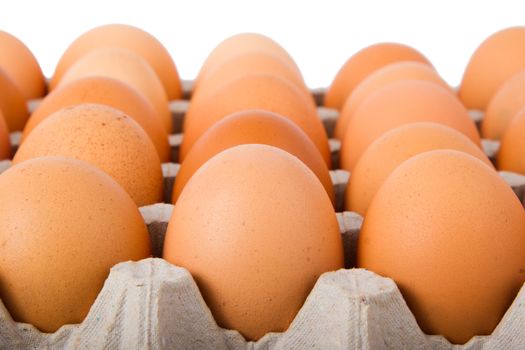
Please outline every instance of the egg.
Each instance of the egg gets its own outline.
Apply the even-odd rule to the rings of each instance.
[[[525,107],[515,115],[506,131],[502,137],[499,150],[497,154],[497,167],[501,170],[505,170],[525,174],[525,155],[523,151],[525,148]]]
[[[54,332],[65,324],[73,324],[82,322],[100,291],[111,267],[120,262],[150,257],[150,241],[147,229],[135,204],[126,192],[108,175],[84,162],[67,158],[44,157],[17,164],[0,175],[0,260],[0,296],[14,321],[29,323],[46,333]]]
[[[215,155],[226,149],[243,144],[264,144],[274,146],[286,151],[303,161],[315,174],[323,185],[332,202],[334,202],[333,186],[328,169],[321,155],[313,143],[301,129],[289,120],[275,113],[262,110],[245,110],[232,114],[217,122],[211,127],[198,139],[185,158],[176,177],[172,202],[175,203],[181,192],[190,178],[204,163]]]
[[[194,88],[198,89],[201,80],[205,78],[208,73],[221,64],[234,56],[252,51],[262,52],[266,52],[274,55],[281,59],[288,64],[290,68],[300,74],[299,69],[294,61],[284,48],[270,38],[261,34],[255,33],[241,33],[231,36],[220,43],[210,53],[201,67],[197,78],[195,82]]]
[[[26,99],[22,92],[8,74],[0,67],[0,108],[7,124],[9,131],[13,132],[22,130],[29,116],[29,113],[27,108]]]
[[[349,122],[342,144],[340,159],[342,168],[347,170],[352,171],[359,158],[370,144],[387,131],[394,128],[411,122],[424,121],[435,122],[443,124],[458,130],[470,138],[476,145],[480,145],[480,140],[475,124],[470,118],[467,111],[460,101],[446,89],[434,83],[410,80],[411,81],[401,81],[387,85],[372,94],[364,101],[360,105]]]
[[[312,100],[306,99],[298,88],[282,78],[269,74],[258,74],[254,73],[229,82],[218,90],[206,96],[195,96],[190,105],[185,118],[183,127],[184,135],[180,149],[180,159],[183,160],[195,142],[211,125],[232,113],[247,109],[263,109],[280,114],[295,123],[309,136],[320,152],[329,168],[331,163],[331,157],[326,132],[320,119],[317,115],[317,110]]]
[[[182,95],[182,91],[180,79],[175,65],[168,51],[154,36],[143,30],[129,25],[119,24],[108,24],[91,29],[83,34],[71,43],[60,59],[56,67],[54,75],[50,82],[50,88],[54,89],[58,84],[65,73],[73,64],[85,55],[98,48],[122,48],[130,50],[144,59],[153,69],[160,80],[169,99],[179,99]]]
[[[121,111],[107,106],[94,104],[84,104],[65,108],[58,111],[49,116],[36,127],[20,146],[12,162],[16,164],[32,158],[47,156],[61,156],[79,159],[96,166],[114,178],[130,195],[138,206],[161,202],[163,181],[160,161],[153,144],[141,126]]]
[[[482,150],[463,134],[456,130],[441,124],[426,122],[418,122],[404,125],[386,132],[369,146],[360,158],[352,172],[349,183],[345,193],[345,210],[357,212],[364,216],[375,194],[391,173],[402,163],[413,156],[427,151],[439,149],[450,149],[465,152],[479,159],[492,168],[492,164]]]
[[[11,155],[11,146],[8,126],[2,112],[0,111],[0,160],[10,159]]]
[[[221,152],[205,163],[193,176],[182,191],[168,226],[164,246],[163,257],[170,262],[187,269],[195,280],[217,323],[223,328],[236,329],[248,340],[257,340],[267,333],[285,331],[303,304],[321,273],[343,268],[343,249],[337,221],[333,207],[325,190],[313,172],[296,157],[275,147],[266,145],[240,145]]]
[[[301,90],[307,98],[313,98],[300,73],[294,69],[281,58],[274,54],[268,53],[264,51],[248,51],[250,52],[237,54],[226,60],[212,69],[210,69],[208,74],[200,80],[198,89],[195,89],[193,96],[205,92],[209,92],[215,90],[222,85],[230,81],[252,73],[266,73],[273,74],[287,80]]]
[[[359,51],[348,59],[336,75],[326,93],[324,101],[325,106],[338,109],[342,108],[347,97],[351,95],[354,89],[369,75],[378,69],[391,63],[403,61],[414,61],[423,63],[431,66],[430,62],[418,51],[408,46],[397,43],[379,43],[367,47]]]
[[[4,31],[0,31],[0,68],[4,70],[16,84],[27,100],[42,97],[46,92],[46,87],[45,78],[41,69],[36,59],[32,53],[19,39]]]
[[[433,68],[426,64],[418,62],[408,61],[403,61],[390,64],[378,69],[372,73],[356,86],[352,93],[346,100],[343,105],[342,109],[334,130],[334,136],[340,140],[342,140],[350,119],[356,110],[363,101],[374,92],[391,83],[403,80],[419,80],[432,82],[452,91],[448,85],[441,78]]]
[[[490,100],[500,86],[508,79],[525,68],[525,47],[522,42],[525,42],[525,26],[507,28],[495,33],[488,38],[476,49],[469,62],[464,73],[460,88],[458,93],[460,98],[467,108],[485,110]]]
[[[440,150],[422,153],[402,163],[386,180],[372,201],[365,217],[358,241],[357,261],[359,266],[394,280],[422,330],[428,334],[441,334],[454,344],[463,344],[476,335],[487,335],[492,333],[525,281],[523,270],[525,263],[525,213],[518,198],[497,172],[478,159],[463,152],[448,150]]]
[[[54,90],[43,99],[31,116],[22,134],[22,142],[31,132],[37,126],[51,114],[65,107],[80,104],[90,103],[103,104],[120,110],[137,122],[149,136],[155,147],[161,161],[166,162],[170,159],[170,147],[168,143],[168,137],[162,121],[149,101],[141,94],[130,86],[116,79],[99,76],[93,76],[79,79]]]
[[[525,89],[525,69],[507,80],[501,86],[490,100],[484,115],[481,126],[481,132],[484,138],[500,140],[502,136],[513,118],[521,109],[525,107],[525,95],[523,92]]]
[[[159,117],[162,119],[166,132],[170,133],[172,129],[172,121],[171,114],[169,109],[167,96],[160,81],[153,70],[144,59],[127,49],[113,48],[99,48],[85,55],[73,64],[70,68],[64,75],[57,87],[63,86],[75,80],[82,78],[94,76],[101,76],[113,78],[124,82],[130,85],[141,93],[152,105]]]

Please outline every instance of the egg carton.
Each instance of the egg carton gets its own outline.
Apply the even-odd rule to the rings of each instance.
[[[115,265],[84,321],[80,324],[63,326],[54,333],[42,333],[31,325],[13,321],[4,305],[0,302],[0,348],[19,349],[189,349],[432,349],[525,349],[525,288],[524,286],[492,335],[475,337],[463,346],[452,345],[442,336],[426,335],[422,332],[394,282],[364,269],[346,269],[322,274],[286,332],[269,333],[256,342],[246,341],[238,331],[219,328],[188,271],[158,258],[150,258],[135,262],[125,262]],[[140,208],[151,235],[156,257],[160,254],[167,223],[174,207],[169,204],[156,204]],[[337,214],[345,249],[346,262],[351,264],[355,245],[363,218],[354,213],[346,212]]]

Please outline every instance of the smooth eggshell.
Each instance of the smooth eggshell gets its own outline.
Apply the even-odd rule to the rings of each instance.
[[[161,81],[169,99],[179,99],[182,95],[182,91],[181,82],[175,65],[168,51],[155,37],[143,30],[129,25],[119,24],[110,24],[94,28],[86,32],[71,43],[60,59],[56,67],[54,75],[50,82],[50,89],[54,89],[67,70],[78,60],[83,56],[95,49],[103,47],[118,48],[122,48],[130,50],[145,59],[154,70],[157,76]]]
[[[217,122],[201,136],[193,146],[181,165],[175,181],[172,203],[175,203],[184,187],[193,174],[208,160],[222,151],[237,145],[246,144],[264,144],[274,146],[286,151],[302,160],[316,175],[323,185],[332,202],[334,202],[333,186],[328,169],[322,157],[316,147],[304,132],[296,125],[287,119],[275,113],[262,110],[245,110],[233,114]]]
[[[4,70],[0,67],[0,108],[7,124],[9,131],[21,131],[29,118],[29,113],[27,107],[26,98],[16,84]]]
[[[343,268],[343,249],[337,221],[333,207],[325,190],[313,172],[297,158],[275,147],[264,145],[241,145],[219,153],[202,166],[187,184],[178,201],[168,226],[164,249],[164,258],[169,261],[190,271],[220,327],[238,330],[248,340],[255,340],[270,332],[285,331],[303,304],[319,276],[325,272]]]
[[[460,101],[446,89],[434,83],[412,80],[408,81],[401,81],[387,85],[372,94],[364,101],[360,105],[349,122],[341,147],[341,168],[352,171],[359,158],[370,144],[387,131],[396,127],[412,122],[425,121],[441,123],[458,130],[470,138],[475,144],[480,145],[480,139],[475,125],[469,116],[467,111]]]
[[[320,119],[317,115],[317,110],[312,100],[306,98],[297,87],[282,78],[269,74],[258,74],[254,73],[229,82],[213,93],[197,96],[192,100],[184,121],[184,135],[180,150],[180,157],[182,161],[192,146],[203,133],[216,122],[233,113],[247,109],[263,109],[280,114],[295,123],[309,136],[320,152],[329,168],[331,163],[331,157],[326,132]]]
[[[116,48],[99,48],[85,55],[74,63],[64,75],[57,87],[63,86],[75,80],[87,77],[96,76],[104,76],[120,80],[130,85],[144,95],[152,105],[165,126],[166,132],[170,133],[172,129],[172,120],[168,105],[168,99],[161,82],[154,71],[144,59],[131,51],[126,49]]]
[[[503,136],[501,140],[500,147],[497,156],[497,168],[500,170],[505,170],[519,173],[525,175],[525,108],[516,114]]]
[[[359,105],[370,95],[381,88],[391,83],[403,80],[419,80],[432,82],[452,91],[449,87],[432,67],[424,63],[409,61],[403,61],[390,64],[378,69],[367,77],[355,88],[350,96],[345,101],[335,127],[334,132],[334,137],[342,140],[349,122]]]
[[[463,344],[476,335],[489,335],[498,324],[525,281],[523,270],[525,263],[525,213],[518,198],[498,173],[479,160],[463,152],[447,150],[424,152],[402,163],[387,179],[371,203],[361,230],[358,243],[358,266],[370,270],[395,281],[422,330],[428,334],[441,334],[454,344]]]
[[[0,31],[0,67],[6,71],[16,84],[27,100],[44,96],[46,92],[46,87],[45,78],[41,69],[35,57],[29,49],[18,39],[12,35],[4,31]]]
[[[484,110],[492,97],[503,83],[512,76],[525,68],[525,30],[525,26],[508,28],[497,32],[485,40],[475,51],[470,60],[464,73],[459,92],[459,97],[467,108]]]
[[[346,210],[357,212],[364,216],[370,203],[380,187],[392,172],[402,163],[413,156],[427,151],[439,149],[450,149],[465,152],[479,159],[489,166],[493,167],[484,152],[467,137],[458,131],[441,124],[425,122],[407,124],[388,131],[372,143],[362,155],[352,172],[349,183],[345,193],[345,204]]]
[[[17,164],[0,175],[0,260],[0,297],[15,321],[29,323],[44,332],[54,332],[63,325],[82,322],[102,287],[111,267],[120,262],[150,257],[150,241],[146,226],[135,204],[126,192],[108,175],[84,162],[67,158],[44,157]]]
[[[325,106],[338,109],[342,108],[345,101],[362,80],[379,68],[392,63],[402,61],[414,61],[423,63],[431,66],[430,62],[418,51],[406,45],[395,43],[379,43],[367,47],[361,50],[349,58],[337,73],[325,96]]]
[[[104,105],[87,104],[63,108],[49,116],[36,127],[20,146],[13,160],[15,164],[28,159],[46,156],[61,156],[79,159],[96,166],[114,178],[130,195],[138,206],[161,202],[163,181],[160,160],[152,142],[140,125],[121,111]]]
[[[488,105],[483,118],[481,126],[481,132],[483,137],[489,139],[501,139],[512,119],[521,109],[525,107],[525,69],[507,80],[497,91],[491,99]]]
[[[8,127],[2,112],[0,111],[0,160],[10,159],[11,155],[11,147],[9,131]]]
[[[31,116],[22,134],[22,142],[36,126],[50,115],[60,109],[73,105],[89,103],[103,104],[120,110],[135,120],[144,130],[153,142],[161,160],[167,162],[170,156],[170,147],[168,143],[168,137],[162,121],[149,101],[141,94],[130,86],[116,79],[98,76],[79,79],[54,90],[43,99]]]

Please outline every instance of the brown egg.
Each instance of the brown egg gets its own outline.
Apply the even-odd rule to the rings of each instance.
[[[170,133],[172,129],[172,120],[168,105],[168,99],[161,82],[158,78],[153,70],[144,59],[127,49],[113,48],[99,48],[77,60],[64,75],[57,87],[65,85],[75,80],[82,78],[94,76],[101,76],[113,78],[120,80],[128,84],[144,95],[152,105],[159,116],[162,120],[167,132]]]
[[[135,204],[126,192],[110,177],[98,169],[84,162],[68,158],[46,157],[27,161],[12,167],[0,176],[0,236],[1,274],[0,296],[15,321],[29,323],[43,332],[54,332],[63,325],[82,322],[102,287],[111,267],[120,262],[131,260],[139,260],[150,256],[150,241],[147,229]]]
[[[83,56],[98,48],[124,48],[132,51],[146,60],[156,73],[157,77],[161,80],[166,93],[169,99],[179,99],[182,95],[182,91],[181,82],[175,65],[167,49],[154,36],[143,30],[129,25],[119,24],[110,24],[94,28],[86,32],[79,37],[69,46],[60,59],[56,67],[54,75],[50,82],[50,89],[54,89],[58,84],[63,76],[71,66]]]
[[[459,97],[467,108],[485,110],[489,102],[492,97],[503,83],[512,76],[525,68],[525,47],[522,42],[525,42],[525,27],[512,27],[500,31],[492,35],[483,42],[476,50],[472,56],[465,71],[459,91]]]
[[[274,54],[263,51],[248,51],[250,52],[240,53],[227,59],[223,62],[210,69],[208,74],[199,81],[199,88],[194,90],[194,96],[198,94],[215,90],[222,85],[243,76],[255,73],[267,73],[275,75],[287,80],[303,91],[306,97],[312,99],[312,95],[305,84],[301,74],[296,70],[290,67],[288,63]]]
[[[16,84],[4,70],[0,67],[0,108],[7,124],[9,131],[18,131],[22,130],[29,116],[29,113],[27,107],[26,98]]]
[[[46,85],[44,76],[40,67],[36,59],[29,49],[17,38],[6,32],[0,30],[0,67],[6,71],[16,84],[27,100],[40,97],[44,95],[46,91]]]
[[[300,71],[295,62],[283,47],[269,37],[255,33],[242,33],[229,37],[217,45],[208,56],[203,64],[195,81],[194,88],[197,89],[201,80],[205,79],[206,75],[224,62],[237,55],[250,52],[250,51],[265,52],[276,56],[288,64],[290,68],[300,74]]]
[[[482,121],[481,129],[482,137],[490,139],[501,139],[512,119],[525,105],[525,94],[522,92],[525,91],[525,69],[503,83],[491,99],[488,105]]]
[[[362,155],[352,172],[349,184],[345,193],[345,204],[346,210],[357,212],[364,216],[375,194],[391,173],[402,163],[413,156],[427,151],[441,149],[450,149],[465,152],[479,159],[492,168],[492,164],[482,150],[463,134],[456,130],[441,124],[426,122],[419,122],[402,125],[385,133],[371,144]]]
[[[525,108],[515,115],[506,131],[502,137],[500,147],[497,156],[497,165],[498,169],[516,172],[521,174],[525,174],[525,155],[524,151],[525,147]]]
[[[8,127],[2,112],[0,111],[0,160],[10,159],[11,155],[11,148],[9,132]]]
[[[80,104],[90,103],[103,104],[120,110],[132,118],[141,126],[151,139],[159,155],[159,158],[164,162],[168,161],[170,156],[170,147],[168,143],[168,136],[164,128],[163,122],[153,108],[150,102],[141,94],[130,86],[118,80],[111,78],[99,76],[93,76],[79,79],[67,84],[60,88],[53,91],[45,97],[32,114],[25,128],[22,136],[23,140],[29,135],[31,131],[51,114],[65,107]]]
[[[343,248],[334,209],[326,192],[314,173],[296,157],[275,147],[264,145],[241,145],[224,151],[213,157],[198,170],[187,184],[180,196],[168,226],[164,248],[164,259],[189,270],[220,327],[238,330],[247,340],[255,340],[267,333],[285,331],[303,304],[319,276],[325,272],[343,268]]]
[[[358,266],[370,270],[395,281],[422,330],[428,334],[441,334],[454,344],[463,344],[473,336],[491,334],[525,281],[523,248],[525,244],[525,213],[516,195],[496,172],[478,159],[463,152],[447,150],[437,150],[423,153],[413,157],[403,163],[389,176],[372,201],[363,224],[358,243]]]
[[[263,109],[280,114],[297,124],[310,138],[319,150],[329,168],[331,163],[331,159],[327,136],[321,121],[318,117],[316,108],[312,101],[306,98],[297,87],[285,80],[276,76],[268,74],[251,74],[229,82],[214,93],[196,96],[191,103],[184,122],[184,135],[180,150],[180,159],[183,160],[194,143],[211,125],[232,113],[247,109]]]
[[[391,83],[403,80],[419,80],[432,82],[452,91],[448,85],[441,78],[431,66],[418,62],[405,61],[390,64],[378,69],[367,77],[355,88],[350,96],[346,99],[335,127],[334,136],[342,141],[349,122],[356,110],[363,101],[374,92]]]
[[[446,89],[434,83],[410,80],[392,83],[380,89],[372,94],[364,101],[360,105],[349,122],[341,147],[341,168],[352,171],[359,158],[370,144],[387,131],[394,128],[408,123],[422,121],[437,122],[453,128],[463,133],[471,139],[475,144],[480,145],[479,135],[475,125],[468,115],[467,111],[460,101]]]
[[[323,185],[332,202],[334,202],[333,186],[328,169],[322,157],[316,147],[304,132],[296,125],[287,119],[275,113],[262,110],[244,110],[228,116],[214,124],[199,138],[185,158],[176,177],[172,201],[174,204],[190,178],[206,161],[222,151],[237,145],[248,144],[264,144],[274,146],[286,151],[303,161],[316,175]]]
[[[58,111],[49,116],[36,127],[20,146],[13,160],[15,164],[33,158],[45,156],[63,156],[83,160],[98,167],[114,178],[130,195],[138,206],[160,202],[162,197],[162,189],[163,181],[160,161],[153,144],[142,128],[131,118],[119,110],[104,105],[84,104],[65,108]]]
[[[344,103],[347,98],[359,84],[362,81],[369,75],[378,69],[384,66],[395,62],[404,61],[414,61],[423,63],[431,66],[430,62],[420,53],[416,50],[408,46],[396,43],[379,43],[367,47],[358,52],[347,60],[334,79],[325,96],[325,106],[338,109],[342,108]]]

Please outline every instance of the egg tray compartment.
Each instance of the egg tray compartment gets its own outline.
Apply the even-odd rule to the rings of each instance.
[[[155,349],[375,349],[525,349],[525,286],[491,336],[476,336],[463,346],[454,346],[442,337],[425,335],[420,329],[393,281],[363,269],[343,269],[322,274],[287,331],[282,333],[269,333],[256,342],[247,342],[236,330],[227,330],[218,326],[190,274],[185,269],[170,264],[160,258],[150,258],[135,262],[125,262],[115,265],[85,320],[81,324],[64,326],[52,334],[41,333],[31,325],[14,322],[2,303],[0,303],[0,348],[12,349],[45,348],[126,349],[150,348]],[[140,208],[154,242],[164,235],[173,206],[169,204],[156,204]],[[349,212],[337,214],[345,246],[356,242],[362,220],[359,215]],[[352,261],[350,250],[344,249],[347,261]]]

